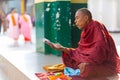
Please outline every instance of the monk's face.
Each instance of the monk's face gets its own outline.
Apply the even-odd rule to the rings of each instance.
[[[16,13],[16,9],[13,9],[11,13]]]
[[[76,12],[75,17],[75,22],[76,26],[80,29],[83,29],[86,25],[88,20],[88,16],[87,16],[80,12]]]

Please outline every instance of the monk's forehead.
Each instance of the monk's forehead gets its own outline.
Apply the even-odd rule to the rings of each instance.
[[[78,11],[75,13],[75,17],[79,16],[83,16],[83,15],[82,11]]]

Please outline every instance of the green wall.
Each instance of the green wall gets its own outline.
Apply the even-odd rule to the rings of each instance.
[[[67,1],[69,0],[65,1],[60,1],[44,2],[40,2],[35,4],[35,10],[36,20],[35,24],[36,28],[36,51],[39,53],[47,54],[51,54],[59,56],[61,55],[61,52],[50,48],[50,47],[43,42],[43,38],[46,38],[55,43],[59,43],[66,47],[77,47],[78,42],[80,39],[81,30],[79,30],[76,26],[72,26],[74,25],[75,15],[76,10],[80,8],[87,7],[87,3],[71,3],[71,1]]]
[[[56,1],[52,2],[43,2],[35,4],[36,20],[36,41],[37,45],[36,46],[37,52],[43,53],[46,54],[51,54],[58,55],[58,56],[62,54],[60,53],[62,52],[58,51],[52,49],[47,45],[42,42],[42,39],[45,38],[46,38],[55,43],[59,43],[63,45],[63,46],[70,47],[71,47],[71,26],[70,21],[71,17],[70,12],[70,1]]]
[[[77,9],[84,8],[82,7],[87,8],[87,3],[71,3],[71,38],[72,36],[71,40],[72,42],[71,43],[72,47],[76,48],[78,45],[78,43],[80,39],[81,30],[76,27],[75,24],[75,11],[76,13]]]

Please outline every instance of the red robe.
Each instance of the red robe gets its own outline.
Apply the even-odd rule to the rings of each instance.
[[[118,55],[116,49],[114,42],[112,38],[108,32],[103,24],[99,22],[93,20],[91,21],[90,21],[82,31],[81,36],[81,38],[78,44],[78,47],[75,49],[70,48],[69,54],[65,54],[67,53],[63,52],[62,56],[65,66],[71,67],[76,69],[80,63],[85,63],[83,62],[89,63],[86,67],[83,73],[80,74],[80,77],[84,78],[82,79],[74,79],[77,80],[90,80],[87,78],[100,78],[108,76],[117,75],[120,71],[120,60]],[[105,79],[95,79],[96,80],[108,80],[104,78]],[[93,79],[91,79],[91,80],[95,80]]]

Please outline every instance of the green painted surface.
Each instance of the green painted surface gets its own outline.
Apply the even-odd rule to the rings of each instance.
[[[59,51],[54,50],[49,47],[49,46],[45,44],[41,41],[44,37],[55,43],[59,43],[63,45],[63,46],[70,47],[71,47],[71,26],[70,21],[71,17],[70,12],[70,1],[56,1],[54,2],[44,2],[35,4],[36,20],[36,34],[37,52],[42,52],[46,54],[50,54],[59,55],[57,56],[61,55],[61,52]]]
[[[55,43],[59,43],[66,47],[77,47],[78,42],[80,39],[81,30],[80,30],[75,26],[73,26],[75,18],[75,12],[80,8],[87,7],[87,3],[85,4],[81,3],[83,4],[76,3],[78,4],[74,3],[70,3],[70,1],[57,1],[53,2],[43,2],[35,4],[36,21],[35,26],[36,24],[36,48],[37,52],[43,53],[46,54],[50,54],[59,55],[57,56],[61,55],[61,52],[53,49],[51,48],[42,41],[44,37],[45,38],[46,38]]]
[[[52,23],[51,18],[51,3],[42,2],[44,3],[44,34],[45,32],[44,37],[50,40],[51,42],[51,21]],[[51,50],[52,50],[46,43],[45,46],[45,52],[44,50],[45,54],[51,54]]]
[[[42,52],[43,54],[44,50],[44,44],[42,40],[43,40],[44,36],[44,6],[43,5],[45,4],[36,4],[35,7],[35,13],[36,17],[35,15],[36,20],[35,24],[36,28],[36,51],[38,52]]]
[[[65,1],[61,2],[53,2],[52,5],[53,9],[52,7],[52,36],[51,41],[53,41],[53,42],[62,44],[63,46],[70,47],[71,45],[71,24],[69,22],[70,18],[71,20],[70,9],[70,2],[66,2]],[[52,50],[52,53],[56,55],[61,55],[61,52],[54,50]]]
[[[80,30],[76,27],[74,22],[75,20],[75,12],[79,9],[84,7],[87,8],[87,3],[83,4],[84,3],[72,3],[71,6],[71,36],[72,38],[71,39],[72,43],[71,41],[72,47],[76,48],[78,45],[78,43],[80,39],[81,30]]]

